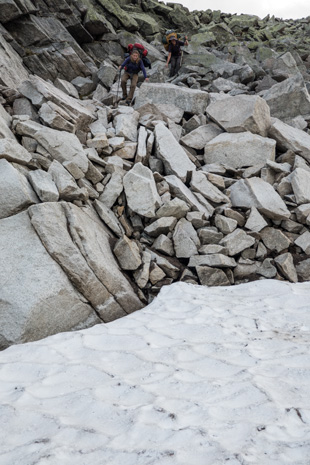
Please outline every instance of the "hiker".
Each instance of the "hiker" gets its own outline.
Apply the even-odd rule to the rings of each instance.
[[[166,67],[168,67],[170,61],[171,66],[170,71],[170,78],[177,74],[180,68],[181,64],[182,51],[181,48],[183,46],[187,46],[188,44],[187,36],[185,36],[185,40],[184,42],[177,39],[177,36],[173,36],[170,38],[168,52],[169,52],[166,64]]]
[[[138,49],[133,48],[131,55],[125,60],[119,68],[121,70],[125,67],[125,72],[122,77],[121,81],[121,85],[123,93],[123,100],[125,100],[127,104],[130,104],[132,100],[138,81],[138,72],[142,71],[146,82],[149,80],[146,73],[143,61],[140,57],[140,53],[139,53]],[[127,83],[128,79],[131,79],[131,85],[129,94],[127,97]]]

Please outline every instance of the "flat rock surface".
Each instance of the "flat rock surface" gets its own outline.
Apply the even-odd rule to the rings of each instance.
[[[183,110],[190,113],[204,113],[209,100],[209,94],[204,91],[180,87],[173,84],[165,83],[146,83],[141,85],[140,91],[135,103],[135,108],[138,108],[148,102],[156,104],[171,104],[177,106]]]
[[[309,338],[310,318],[309,307],[310,283],[291,284],[273,280],[264,280],[232,287],[210,288],[181,283],[165,287],[150,306],[123,319],[74,333],[59,334],[38,342],[12,347],[0,354],[0,372],[1,422],[0,439],[1,461],[2,465],[44,463],[52,465],[66,464],[153,465],[218,465],[223,464],[308,465],[310,453],[309,399]]]

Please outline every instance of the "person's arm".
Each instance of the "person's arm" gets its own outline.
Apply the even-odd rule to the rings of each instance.
[[[188,38],[189,37],[185,36],[185,40],[184,45],[187,46],[189,45]]]
[[[169,52],[166,64],[166,66],[167,68],[171,59],[171,54],[172,56],[171,52]]]
[[[145,80],[148,81],[148,79],[144,65],[142,58],[140,61],[140,66],[144,76]]]
[[[128,63],[130,59],[130,57],[127,57],[123,63],[119,66],[119,70],[122,70]]]

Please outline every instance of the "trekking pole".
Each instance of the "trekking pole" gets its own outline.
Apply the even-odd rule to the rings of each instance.
[[[118,96],[120,83],[121,75],[121,69],[119,72],[118,82],[117,91],[116,97],[116,101],[118,101]]]

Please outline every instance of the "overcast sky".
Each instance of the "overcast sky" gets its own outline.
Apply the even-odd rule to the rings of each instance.
[[[180,3],[192,10],[205,10],[209,9],[214,10],[220,10],[226,13],[244,13],[257,15],[261,18],[265,17],[267,14],[274,15],[277,17],[287,19],[291,18],[295,19],[310,16],[310,0],[279,0],[269,1],[271,0],[257,1],[253,2],[248,0],[180,0],[176,1],[170,0],[169,1],[175,3]]]

